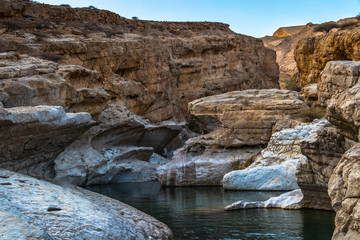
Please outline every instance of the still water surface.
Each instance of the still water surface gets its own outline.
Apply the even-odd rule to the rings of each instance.
[[[335,215],[333,212],[309,210],[254,209],[225,212],[223,207],[239,200],[252,201],[261,201],[281,194],[281,192],[228,191],[224,191],[221,187],[191,187],[162,188],[159,183],[126,183],[107,185],[89,186],[88,189],[122,201],[152,216],[165,223],[172,229],[175,239],[202,239],[206,240],[219,239],[228,240],[232,239],[251,240],[286,239],[319,240],[326,240],[331,238],[334,227],[334,219]]]

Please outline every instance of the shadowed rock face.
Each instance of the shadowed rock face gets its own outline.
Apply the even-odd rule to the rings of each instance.
[[[60,154],[55,161],[55,167],[56,175],[53,181],[61,183],[70,183],[76,185],[105,184],[112,182],[147,181],[153,181],[157,180],[156,171],[157,164],[150,163],[150,158],[154,152],[160,154],[166,145],[174,138],[178,135],[185,125],[172,122],[163,122],[159,124],[152,124],[140,117],[133,115],[127,110],[123,104],[117,103],[110,103],[108,108],[102,111],[97,117],[98,125],[93,127],[86,132]]]
[[[7,21],[13,21],[21,25],[10,24],[0,17],[0,22],[6,30],[3,34],[5,52],[11,50],[52,59],[66,65],[81,65],[90,71],[73,72],[67,76],[66,81],[76,88],[96,88],[103,87],[114,98],[124,101],[128,109],[135,114],[143,116],[153,121],[174,120],[183,121],[188,115],[187,102],[203,97],[235,90],[242,90],[252,88],[278,88],[278,67],[275,61],[275,52],[264,47],[261,40],[232,32],[225,23],[165,23],[126,19],[108,11],[85,8],[79,9],[35,3],[23,0],[12,3],[5,1],[2,11]],[[17,25],[21,29],[14,30]],[[41,24],[35,30],[34,26]],[[21,32],[20,36],[16,31]]]
[[[46,178],[54,174],[53,160],[69,145],[88,129],[95,124],[88,113],[66,114],[62,107],[41,106],[31,107],[0,108],[0,135],[2,140],[0,143],[0,167],[14,171],[18,171],[39,178]]]
[[[5,239],[145,239],[172,239],[172,235],[171,231],[167,226],[148,215],[125,204],[110,198],[80,188],[68,186],[63,187],[16,173],[0,169],[0,211],[1,215],[0,232],[0,236]]]

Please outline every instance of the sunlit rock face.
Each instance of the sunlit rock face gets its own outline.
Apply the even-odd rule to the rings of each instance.
[[[292,91],[271,89],[269,90],[253,90],[237,91],[219,95],[198,99],[188,104],[195,123],[201,131],[210,133],[193,138],[187,141],[184,147],[176,152],[171,162],[158,168],[159,179],[163,185],[179,186],[188,185],[221,185],[222,178],[225,174],[234,170],[243,169],[249,166],[268,142],[275,127],[276,122],[287,118],[293,113],[308,108],[306,104],[301,100],[298,93]]]
[[[231,172],[225,175],[223,181],[223,185],[225,189],[236,190],[291,190],[300,188],[302,192],[303,196],[300,207],[309,208],[332,210],[327,192],[328,182],[333,170],[340,159],[345,150],[344,144],[344,138],[336,132],[335,128],[327,120],[316,120],[310,124],[302,124],[292,129],[285,129],[272,135],[271,139],[268,145],[248,168],[241,170]]]
[[[264,47],[262,40],[232,32],[227,24],[204,22],[158,22],[126,19],[112,12],[88,8],[72,8],[68,6],[53,6],[24,0],[11,3],[7,1],[1,7],[1,16],[6,17],[3,29],[1,46],[4,51],[14,51],[44,58],[66,65],[77,65],[89,70],[69,73],[66,80],[75,88],[104,88],[111,97],[124,101],[128,109],[135,114],[143,116],[153,121],[173,120],[182,121],[188,116],[187,102],[203,97],[231,91],[258,88],[278,88],[279,71],[275,59],[276,55],[274,51]],[[67,70],[61,67],[62,73]]]
[[[360,32],[359,28],[354,28],[354,29],[325,34],[320,36],[302,39],[297,44],[294,55],[299,72],[300,77],[299,82],[302,87],[310,83],[320,82],[320,76],[328,61],[343,60],[359,61],[360,55],[358,49],[358,42],[360,38]]]
[[[4,239],[165,239],[172,239],[172,234],[170,229],[164,224],[142,212],[116,200],[76,187],[69,186],[63,187],[16,173],[0,169],[0,219],[2,220],[0,224],[0,236]]]
[[[347,151],[343,156],[339,163],[336,167],[330,179],[328,191],[331,199],[333,208],[336,212],[335,223],[335,231],[332,239],[356,239],[360,238],[360,232],[358,227],[360,221],[359,217],[360,205],[360,195],[359,191],[360,187],[359,183],[360,173],[360,144],[358,143]]]
[[[2,140],[0,143],[0,167],[14,171],[18,171],[39,178],[48,178],[54,175],[54,160],[62,151],[88,129],[95,124],[89,113],[66,113],[62,107],[46,106],[37,106],[33,107],[0,108],[0,135]]]

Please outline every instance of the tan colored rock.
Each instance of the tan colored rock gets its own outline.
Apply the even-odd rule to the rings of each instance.
[[[111,240],[120,239],[160,239],[164,240],[173,238],[171,231],[166,225],[158,221],[154,218],[138,210],[118,201],[105,196],[76,187],[70,186],[63,187],[16,173],[0,169],[0,213],[5,212],[5,215],[1,214],[0,218],[3,220],[4,216],[8,216],[5,220],[0,222],[0,236],[4,239],[107,239]]]
[[[356,144],[353,148],[349,149],[343,156],[341,160],[335,169],[330,179],[328,191],[332,201],[332,205],[336,212],[335,223],[335,228],[333,236],[333,240],[342,239],[356,239],[360,238],[359,226],[360,222],[359,214],[360,208],[360,182],[359,178],[360,174],[360,145]]]
[[[297,111],[308,108],[306,104],[300,100],[298,93],[292,91],[271,89],[269,90],[253,90],[237,91],[219,95],[199,99],[189,103],[189,108],[196,124],[200,125],[203,130],[211,133],[189,139],[185,144],[183,148],[177,151],[172,159],[172,161],[158,168],[159,179],[163,185],[176,186],[215,185],[220,185],[224,175],[232,171],[246,168],[253,162],[258,154],[268,142],[276,122]]]
[[[135,114],[143,116],[153,121],[173,120],[184,121],[188,115],[187,103],[191,101],[203,97],[235,90],[242,90],[252,88],[278,88],[278,67],[276,63],[274,51],[264,47],[261,40],[231,32],[227,24],[202,22],[188,22],[184,23],[129,20],[108,11],[86,8],[74,8],[35,3],[26,1],[25,7],[17,13],[21,16],[10,18],[10,21],[24,23],[15,31],[5,24],[6,30],[1,36],[6,43],[6,51],[12,50],[48,58],[71,67],[60,66],[60,70],[67,76],[61,76],[75,88],[104,88],[115,101],[124,101],[128,109]],[[36,24],[44,26],[40,29],[33,29]]]
[[[316,83],[312,84],[310,84],[303,87],[300,92],[300,96],[304,98],[304,100],[308,105],[313,107],[317,107],[318,103],[318,84]]]
[[[37,106],[33,107],[0,108],[0,135],[2,140],[0,143],[0,167],[10,170],[24,173],[39,178],[48,178],[54,175],[54,167],[53,163],[56,157],[69,145],[88,129],[95,124],[88,113],[68,113],[67,115],[62,107],[44,106]]]
[[[61,106],[70,112],[88,112],[91,114],[96,114],[102,111],[106,106],[110,96],[105,90],[96,87],[102,86],[101,80],[98,73],[80,66],[68,65],[61,65],[51,61],[47,61],[36,57],[31,57],[27,55],[20,55],[14,51],[9,53],[0,53],[0,102],[7,108],[11,107],[45,105]]]
[[[321,81],[319,84],[318,92],[320,105],[327,108],[327,117],[330,122],[332,122],[343,135],[353,140],[358,141],[360,123],[358,122],[359,116],[360,102],[359,87],[360,89],[359,77],[360,65],[358,62],[350,61],[331,61],[333,62],[328,62],[324,70],[321,75]]]
[[[300,75],[300,85],[304,86],[310,83],[315,83],[320,82],[320,76],[321,72],[329,61],[340,60],[349,60],[356,61],[360,60],[360,53],[358,50],[358,42],[360,38],[360,28],[355,28],[351,30],[341,31],[316,37],[300,40],[297,45],[295,51],[295,58]]]
[[[300,98],[297,92],[285,90],[268,89],[270,90],[253,90],[237,91],[219,95],[199,99],[189,103],[190,112],[198,121],[201,126],[206,126],[205,130],[212,130],[217,129],[217,131],[203,137],[212,140],[212,143],[207,143],[207,145],[215,145],[228,147],[254,146],[267,144],[271,136],[273,127],[278,120],[280,120],[297,112],[309,108]]]

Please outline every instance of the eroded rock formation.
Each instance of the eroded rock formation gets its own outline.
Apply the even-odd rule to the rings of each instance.
[[[329,181],[329,195],[332,201],[332,205],[336,212],[335,225],[335,231],[332,239],[356,239],[360,238],[359,226],[360,222],[359,214],[360,208],[360,191],[359,193],[360,185],[360,146],[358,142],[357,144],[346,152],[339,163],[336,167]]]
[[[326,34],[316,37],[302,39],[298,43],[295,50],[295,58],[300,75],[299,84],[304,87],[306,84],[320,82],[320,76],[321,72],[325,67],[327,62],[337,60],[351,60],[353,61],[360,60],[360,55],[358,50],[360,37],[360,32],[359,28],[355,28],[355,29]]]
[[[76,185],[103,184],[113,182],[152,181],[157,180],[156,173],[157,164],[150,163],[150,158],[153,153],[161,154],[165,146],[174,138],[179,134],[185,124],[177,124],[173,122],[163,122],[160,124],[152,124],[138,116],[131,114],[121,103],[112,103],[103,111],[97,116],[98,125],[93,127],[82,135],[82,136],[63,151],[55,160],[55,166],[56,176],[53,180],[60,183],[70,183]]]
[[[280,131],[273,134],[268,145],[248,168],[241,170],[231,172],[225,175],[223,181],[223,185],[225,189],[236,190],[291,190],[300,188],[303,195],[302,200],[297,207],[331,210],[330,200],[327,194],[327,185],[332,172],[345,150],[344,138],[336,132],[335,128],[327,120],[316,120],[311,124],[301,124],[294,128]]]
[[[96,79],[93,72],[70,73],[68,82],[76,88],[94,88],[103,87],[114,98],[120,99],[126,103],[126,107],[135,114],[144,116],[152,121],[175,120],[184,120],[188,114],[187,107],[188,102],[206,96],[236,90],[252,88],[278,88],[278,67],[275,61],[275,52],[264,47],[261,40],[233,33],[224,23],[164,23],[126,19],[108,11],[85,8],[75,9],[64,6],[54,6],[36,3],[25,0],[12,3],[2,0],[6,2],[2,7],[2,18],[0,24],[4,29],[0,51],[17,51],[50,59],[68,65],[79,65],[96,72]],[[92,81],[85,79],[91,77]]]
[[[210,133],[188,140],[183,148],[176,152],[171,162],[158,168],[160,181],[164,185],[221,185],[222,176],[231,171],[248,167],[254,160],[258,153],[262,150],[269,140],[276,122],[285,118],[291,114],[308,108],[306,104],[300,100],[298,93],[292,91],[271,89],[273,90],[252,90],[238,91],[199,99],[189,103],[189,108],[195,122],[202,131]]]
[[[18,171],[38,178],[48,178],[54,175],[54,160],[63,150],[80,136],[88,129],[95,124],[89,113],[66,113],[62,107],[44,106],[36,106],[32,107],[0,108],[0,134],[2,141],[0,141],[0,168],[3,168],[14,171]]]
[[[0,169],[0,218],[3,220],[0,224],[0,236],[5,239],[172,239],[172,235],[171,231],[167,226],[148,215],[137,210],[125,204],[110,198],[76,187],[67,186],[63,187],[16,173]]]

